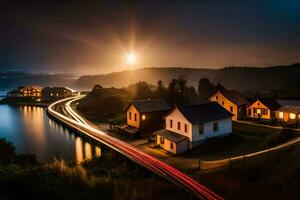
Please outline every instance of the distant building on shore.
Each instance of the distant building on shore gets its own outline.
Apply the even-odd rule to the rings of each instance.
[[[271,120],[275,119],[279,121],[291,123],[298,123],[300,120],[300,101],[294,100],[271,99],[270,99],[257,99],[248,106],[247,110],[247,114],[248,118],[254,119]]]
[[[15,89],[7,93],[7,96],[12,97],[41,97],[41,92],[43,88],[39,86],[21,86],[17,89]]]
[[[246,107],[248,103],[248,101],[241,96],[237,91],[219,90],[213,95],[209,98],[209,101],[214,101],[233,114],[232,118],[233,120],[237,120],[242,119],[245,115],[246,117]]]
[[[45,99],[57,99],[71,97],[72,95],[72,90],[65,87],[46,87],[42,89],[42,97]]]
[[[176,107],[166,116],[165,121],[165,128],[153,133],[156,135],[156,145],[172,153],[176,154],[181,153],[193,148],[203,142],[209,138],[222,136],[230,134],[232,131],[232,114],[217,103],[215,102],[209,102],[209,103],[190,106],[182,107]]]
[[[125,111],[127,120],[126,121],[126,125],[121,126],[117,127],[118,131],[130,137],[134,137],[138,133],[144,134],[149,133],[162,128],[164,120],[163,117],[170,110],[170,106],[163,100],[159,99],[149,99],[147,100],[135,100],[130,103],[127,107]]]

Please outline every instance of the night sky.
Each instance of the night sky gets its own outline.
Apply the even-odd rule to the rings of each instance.
[[[0,8],[0,70],[20,70],[40,72],[69,72],[86,74],[93,73],[104,73],[139,67],[184,67],[217,68],[225,66],[265,66],[296,63],[300,61],[300,1],[292,0],[190,0],[181,1],[171,0],[136,1],[116,0],[102,1],[50,0],[46,1],[38,0],[31,0],[12,1],[1,1]],[[138,56],[138,61],[133,67],[127,64],[125,59],[126,53],[134,52]]]

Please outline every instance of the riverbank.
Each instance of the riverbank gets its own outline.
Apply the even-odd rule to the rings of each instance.
[[[4,199],[19,199],[23,198],[34,199],[130,199],[134,200],[143,199],[170,199],[190,199],[187,193],[179,189],[173,184],[153,174],[147,170],[139,166],[115,151],[111,151],[98,157],[80,164],[71,163],[61,160],[57,160],[49,164],[42,164],[37,162],[32,156],[22,155],[19,156],[15,154],[13,145],[3,140],[0,140],[0,147],[3,151],[0,151],[0,197]]]
[[[0,100],[0,104],[5,104],[17,106],[30,106],[45,107],[49,106],[52,101],[46,100],[48,101],[41,99],[43,98],[31,97],[6,97]]]

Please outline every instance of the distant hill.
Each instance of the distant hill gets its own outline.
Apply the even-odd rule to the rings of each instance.
[[[123,89],[109,88],[103,88],[100,86],[95,86],[91,92],[85,97],[80,100],[77,106],[77,110],[87,118],[92,121],[97,122],[101,122],[106,121],[112,119],[117,119],[123,117],[123,111],[129,102],[132,98],[131,94],[127,90]]]
[[[250,90],[255,90],[260,91],[274,89],[300,89],[300,85],[298,81],[300,80],[300,63],[287,66],[278,66],[262,68],[248,67],[228,67],[221,69],[204,69],[182,68],[144,68],[135,70],[131,70],[100,75],[90,75],[82,76],[75,82],[74,86],[81,89],[91,89],[95,84],[99,84],[105,87],[124,87],[142,80],[152,84],[156,84],[158,80],[162,80],[167,85],[172,79],[181,76],[188,80],[188,84],[197,86],[199,79],[205,77],[216,83],[216,82],[220,82],[227,88],[241,91]]]
[[[73,75],[67,74],[46,74],[34,73],[14,72],[0,72],[0,91],[5,91],[10,90],[19,86],[26,85],[40,85],[44,87],[47,86],[72,86],[77,79],[78,78]]]

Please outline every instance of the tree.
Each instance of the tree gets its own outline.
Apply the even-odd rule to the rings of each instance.
[[[166,101],[167,91],[167,90],[163,84],[163,83],[160,79],[157,83],[157,85],[156,89],[154,93],[154,97],[160,99],[165,99]]]
[[[135,99],[145,99],[152,98],[154,95],[154,86],[149,84],[144,81],[143,81],[136,83],[136,88]]]
[[[221,90],[226,90],[226,89],[222,84],[218,82],[216,86],[215,85],[215,89],[216,91]]]
[[[198,89],[198,93],[200,100],[205,101],[215,92],[215,88],[213,84],[209,81],[210,80],[206,78],[202,78],[199,80]]]
[[[172,79],[171,83],[169,84],[168,91],[168,102],[172,105],[174,105],[175,104],[180,106],[189,104],[190,102],[190,100],[188,96],[188,88],[186,84],[186,80],[181,77],[177,79]]]

